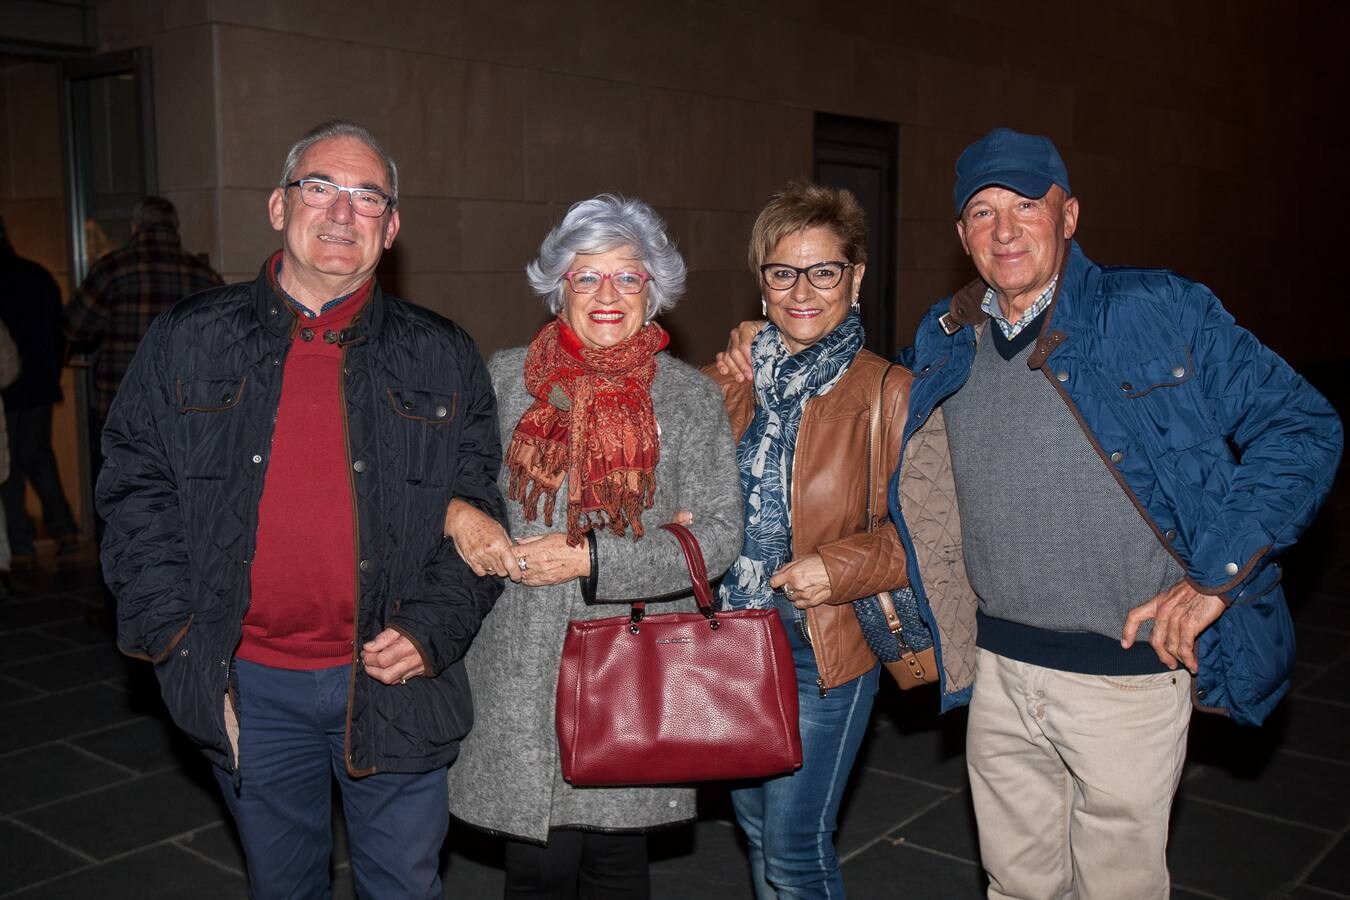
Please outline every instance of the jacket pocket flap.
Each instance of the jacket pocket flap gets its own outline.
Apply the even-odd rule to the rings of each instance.
[[[1178,346],[1147,362],[1124,367],[1120,371],[1119,388],[1127,398],[1134,399],[1142,397],[1156,390],[1181,385],[1192,379],[1194,372],[1193,360],[1188,348]]]
[[[187,379],[179,377],[176,382],[178,408],[181,413],[194,412],[216,412],[231,408],[239,404],[243,395],[247,377],[234,377],[204,378]]]
[[[387,394],[395,412],[405,418],[425,422],[429,424],[444,424],[453,420],[456,410],[457,394],[452,392],[435,391],[398,387],[387,389]]]

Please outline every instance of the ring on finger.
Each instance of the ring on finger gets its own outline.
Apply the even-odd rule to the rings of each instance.
[[[517,558],[517,564],[520,571],[526,571],[528,568],[528,563],[525,557],[522,556]]]
[[[785,583],[783,586],[783,591],[785,595],[788,599],[791,599],[793,595],[793,589],[791,585]]]

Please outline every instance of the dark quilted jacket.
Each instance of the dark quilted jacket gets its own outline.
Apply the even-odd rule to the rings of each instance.
[[[235,768],[222,709],[232,660],[249,600],[249,568],[286,354],[299,321],[263,273],[254,282],[209,290],[184,300],[155,321],[139,348],[113,405],[102,441],[106,462],[97,482],[97,506],[107,525],[102,551],[104,575],[118,602],[118,644],[125,653],[153,660],[169,711],[178,725],[222,768]],[[472,706],[461,658],[501,589],[494,579],[477,579],[442,536],[443,510],[455,495],[502,517],[496,483],[500,459],[495,400],[482,358],[467,333],[434,313],[382,294],[377,285],[366,308],[340,338],[345,350],[343,382],[359,576],[355,647],[393,626],[417,644],[430,675],[387,687],[353,666],[346,738],[347,767],[354,774],[427,771],[452,760],[471,723]]]

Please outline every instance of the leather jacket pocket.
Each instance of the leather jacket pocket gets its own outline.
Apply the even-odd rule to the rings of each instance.
[[[182,420],[182,433],[184,442],[183,471],[187,478],[223,479],[228,462],[226,454],[239,447],[238,433],[242,418],[242,404],[247,386],[247,376],[219,376],[187,379],[180,377],[175,380],[177,408]]]

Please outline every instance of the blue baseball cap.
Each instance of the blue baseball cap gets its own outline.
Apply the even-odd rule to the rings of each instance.
[[[956,214],[959,218],[969,200],[982,189],[991,186],[1001,186],[1033,200],[1043,197],[1055,183],[1061,186],[1067,194],[1072,194],[1066,167],[1053,142],[1048,137],[1020,133],[1006,128],[996,128],[963,150],[956,164],[956,180],[953,194]]]

